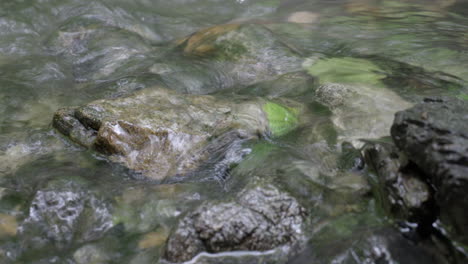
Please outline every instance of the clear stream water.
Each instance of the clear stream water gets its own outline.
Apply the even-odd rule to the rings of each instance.
[[[468,0],[413,0],[399,1],[377,0],[170,0],[24,0],[0,1],[0,263],[158,263],[168,235],[180,216],[203,201],[220,199],[234,193],[250,175],[271,175],[285,170],[288,177],[278,178],[278,184],[294,191],[315,217],[310,224],[316,228],[307,235],[317,241],[328,241],[315,248],[312,255],[326,263],[339,263],[339,256],[329,248],[344,234],[352,236],[354,230],[366,230],[393,222],[380,214],[373,197],[336,194],[319,188],[336,184],[324,178],[314,178],[312,170],[333,171],[337,169],[327,163],[327,158],[339,152],[340,135],[335,128],[340,123],[360,137],[359,128],[369,123],[374,125],[391,123],[392,111],[431,95],[448,95],[468,100]],[[304,125],[279,139],[265,140],[254,146],[252,154],[231,176],[229,187],[220,187],[219,181],[213,180],[174,184],[150,184],[123,167],[108,161],[105,157],[71,143],[54,131],[51,125],[53,113],[61,107],[82,105],[97,99],[119,97],[143,88],[163,84],[184,93],[210,94],[218,93],[228,97],[234,93],[273,97],[279,95],[290,97],[307,105],[312,115]],[[225,84],[232,81],[204,70],[205,61],[191,61],[168,55],[177,41],[204,28],[233,22],[260,24],[270,30],[276,38],[295,50],[303,58],[302,69],[316,79],[314,84],[289,85],[287,80],[276,84],[274,79],[256,84]],[[336,112],[315,101],[313,92],[318,82],[324,81],[380,86],[380,91],[362,89],[364,100],[346,111]],[[164,75],[166,67],[176,67],[177,76]],[[367,171],[354,175],[365,179]],[[339,183],[353,189],[354,183]],[[382,106],[385,112],[375,110]]]

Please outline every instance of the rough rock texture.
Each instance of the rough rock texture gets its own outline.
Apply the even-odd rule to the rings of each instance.
[[[427,98],[421,103],[410,109],[397,113],[391,131],[395,143],[402,151],[406,153],[409,159],[419,166],[430,179],[436,190],[436,201],[440,208],[440,218],[454,238],[463,243],[468,244],[468,216],[466,208],[468,208],[468,102],[456,99],[444,98]]]
[[[110,100],[99,100],[81,107],[60,109],[54,114],[53,125],[58,131],[84,146],[93,148],[102,153],[110,156],[113,161],[121,162],[129,168],[143,173],[149,177],[160,180],[170,176],[183,176],[199,167],[204,162],[208,162],[214,154],[218,160],[222,157],[235,161],[239,161],[237,156],[246,154],[236,142],[258,137],[259,135],[285,131],[279,123],[285,120],[272,120],[283,114],[293,115],[286,108],[259,98],[232,97],[228,100],[206,95],[182,95],[163,88],[152,88],[140,91],[131,96]],[[290,117],[287,129],[291,128],[291,122],[298,119]]]
[[[24,242],[44,246],[52,243],[59,247],[66,247],[75,240],[81,243],[92,241],[100,238],[113,226],[112,217],[106,203],[81,187],[73,183],[65,183],[59,182],[56,186],[52,185],[47,188],[40,190],[36,193],[29,209],[29,215],[19,228],[19,235],[27,237],[29,241]],[[33,234],[34,239],[31,239],[31,234]]]
[[[386,213],[401,220],[407,220],[420,223],[424,222],[430,225],[435,220],[434,217],[436,213],[433,207],[433,200],[431,187],[424,181],[422,173],[413,164],[402,164],[401,159],[396,148],[392,143],[378,142],[367,142],[362,151],[367,163],[376,172],[375,176],[369,179],[373,188],[374,193]]]
[[[205,203],[184,218],[168,240],[165,255],[166,259],[172,262],[183,262],[191,259],[200,252],[208,252],[212,253],[239,250],[247,250],[264,251],[276,248],[280,246],[295,246],[298,242],[303,240],[303,233],[305,217],[305,211],[294,198],[270,185],[263,187],[256,187],[248,189],[239,194],[235,201],[223,203]]]

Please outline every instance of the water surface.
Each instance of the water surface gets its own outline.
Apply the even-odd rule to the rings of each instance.
[[[338,241],[343,234],[358,226],[366,232],[389,220],[379,214],[373,199],[348,192],[331,191],[341,188],[353,188],[353,182],[335,183],[326,178],[340,171],[333,158],[340,154],[343,137],[355,143],[362,137],[382,136],[379,127],[374,134],[360,134],[363,126],[383,124],[384,134],[396,108],[408,106],[426,96],[445,95],[468,99],[468,2],[463,0],[398,1],[376,0],[283,0],[136,0],[132,1],[116,0],[22,0],[0,2],[0,263],[156,263],[160,258],[166,238],[180,216],[203,201],[220,199],[237,192],[251,176],[273,177],[278,184],[291,192],[316,215],[310,226],[326,226],[312,230],[308,235],[318,241]],[[144,178],[94,152],[75,145],[57,133],[51,126],[52,114],[61,107],[82,105],[97,99],[124,96],[155,85],[167,86],[181,93],[220,94],[228,98],[234,94],[272,98],[285,97],[307,104],[310,114],[300,127],[285,136],[253,143],[251,155],[233,171],[227,183],[209,177],[178,184],[149,184]],[[270,31],[276,40],[291,48],[301,59],[300,67],[290,72],[310,75],[310,83],[289,77],[282,79],[277,76],[248,76],[239,71],[237,80],[207,59],[183,56],[173,49],[184,38],[202,29],[228,23],[247,23],[258,24]],[[358,91],[363,94],[347,112],[337,112],[314,99],[316,87],[327,82],[366,86]],[[331,261],[337,253],[322,245],[312,258]],[[274,61],[274,54],[261,53],[265,61]],[[333,221],[343,229],[325,228]],[[336,122],[341,122],[346,132],[342,136]],[[317,178],[314,169],[329,173]],[[379,106],[389,107],[377,117]],[[364,177],[365,172],[355,172],[355,178]],[[72,212],[61,212],[62,208],[74,208]],[[384,104],[378,99],[389,98]]]

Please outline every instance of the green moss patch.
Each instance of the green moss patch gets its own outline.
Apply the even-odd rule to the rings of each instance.
[[[266,114],[269,122],[269,126],[271,134],[275,137],[285,135],[296,127],[298,123],[298,110],[290,107],[284,106],[271,102],[268,102],[262,107]]]
[[[347,57],[339,58],[321,59],[306,69],[310,74],[319,78],[320,83],[355,83],[382,86],[382,79],[386,77],[382,69],[370,61],[363,59]]]

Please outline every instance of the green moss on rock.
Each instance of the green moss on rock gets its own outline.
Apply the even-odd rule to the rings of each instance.
[[[306,66],[306,69],[310,74],[319,77],[320,84],[331,83],[339,83],[362,84],[382,86],[382,79],[386,77],[383,73],[383,70],[372,62],[367,60],[358,58],[345,57],[343,58],[333,58],[321,59],[309,66]]]
[[[273,136],[281,136],[287,133],[296,128],[299,122],[298,118],[299,110],[297,109],[285,106],[271,102],[267,102],[263,107],[264,112],[266,113],[269,124],[270,131]]]

